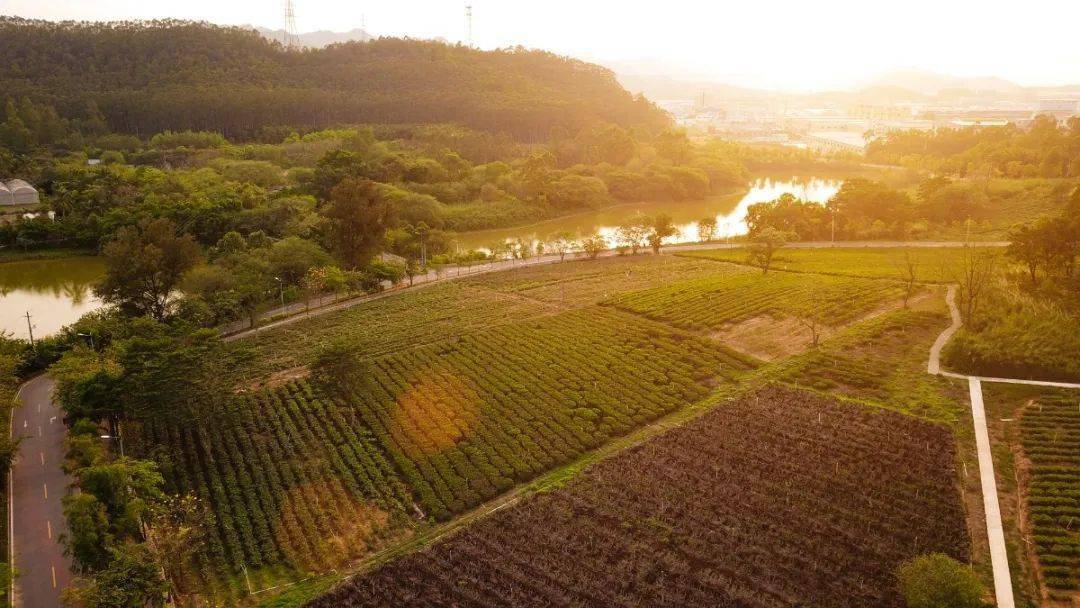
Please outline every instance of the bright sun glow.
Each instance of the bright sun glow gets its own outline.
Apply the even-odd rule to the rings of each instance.
[[[662,3],[552,0],[468,0],[473,6],[474,42],[483,49],[517,45],[551,50],[604,63],[624,73],[677,75],[765,88],[815,90],[855,87],[890,69],[914,67],[959,76],[1000,76],[1024,85],[1056,85],[1080,81],[1080,48],[1075,41],[1075,26],[1080,16],[1080,4],[1058,0],[1031,0],[1022,3],[922,0],[883,2],[868,0],[765,0],[747,3],[676,0]],[[364,26],[371,34],[461,40],[465,37],[464,0],[400,0],[374,3],[296,0],[296,22],[300,31],[326,30],[343,31]],[[173,17],[229,24],[282,28],[283,8],[279,0],[191,0],[179,3],[156,0],[8,0],[0,6],[0,13],[51,19],[122,19]]]

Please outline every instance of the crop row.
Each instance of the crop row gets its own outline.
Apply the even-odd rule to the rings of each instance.
[[[1031,462],[1032,479],[1027,488],[1028,511],[1033,530],[1034,543],[1045,585],[1055,592],[1068,592],[1080,589],[1080,399],[1048,398],[1039,401],[1026,408],[1021,419],[1021,440],[1025,455]]]
[[[896,592],[894,569],[903,559],[937,550],[965,560],[971,549],[955,479],[952,438],[947,428],[897,414],[867,409],[798,391],[773,387],[723,404],[701,418],[593,467],[562,489],[533,496],[441,542],[358,577],[309,605],[315,608],[362,606],[714,606],[760,608],[781,606],[898,607],[904,604]]]
[[[514,295],[466,285],[460,281],[427,286],[406,295],[393,295],[263,332],[251,339],[237,344],[239,348],[254,348],[255,358],[244,357],[243,374],[254,376],[307,364],[320,347],[332,340],[345,340],[354,346],[356,350],[372,357],[384,355],[415,346],[439,341],[449,336],[485,329],[492,326],[552,312],[552,306]]]
[[[749,365],[742,357],[711,342],[683,334],[618,311],[593,308],[510,325],[375,360],[369,381],[361,389],[342,390],[339,396],[371,430],[412,489],[426,513],[441,520],[490,498],[513,485],[575,458],[582,453],[706,395],[715,378],[731,378]]]
[[[245,397],[231,421],[208,428],[155,423],[147,428],[150,440],[165,447],[170,455],[165,470],[169,492],[197,494],[214,513],[214,533],[208,534],[200,558],[208,579],[214,578],[209,573],[282,564],[301,571],[324,568],[365,552],[380,542],[393,518],[399,517],[411,500],[408,491],[371,436],[347,413],[323,398],[304,382],[293,382],[279,389]]]
[[[145,431],[151,443],[164,446],[168,491],[197,494],[214,513],[214,526],[199,557],[205,582],[212,583],[212,572],[281,567],[301,571],[322,571],[367,552],[411,526],[417,517],[447,518],[571,460],[609,440],[706,396],[715,382],[733,378],[752,365],[747,359],[713,342],[604,306],[519,321],[366,361],[362,376],[332,387],[303,378],[239,397],[237,411],[224,422],[210,426],[182,426],[163,421],[149,424]]]
[[[800,315],[813,315],[823,320],[825,324],[836,326],[851,322],[887,302],[898,300],[902,291],[896,283],[857,278],[780,273],[765,275],[757,273],[741,273],[677,282],[637,292],[616,296],[607,301],[613,306],[670,323],[678,327],[696,330],[716,330],[724,325],[763,315],[781,316]]]

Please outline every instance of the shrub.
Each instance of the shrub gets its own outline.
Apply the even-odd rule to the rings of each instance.
[[[902,564],[897,570],[900,588],[909,608],[981,608],[985,605],[982,598],[986,592],[970,568],[943,554],[936,553],[917,557]]]

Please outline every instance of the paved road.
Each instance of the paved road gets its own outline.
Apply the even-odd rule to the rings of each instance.
[[[432,284],[482,274],[532,266],[557,263],[561,261],[559,255],[546,255],[520,260],[506,260],[462,267],[453,267],[439,271],[429,270],[426,274],[414,276],[412,287],[401,287],[374,295],[364,295],[335,300],[330,295],[312,302],[312,307],[300,302],[272,309],[256,315],[257,321],[279,317],[283,318],[252,328],[248,327],[248,321],[240,320],[227,325],[221,330],[227,342],[256,334],[260,331],[294,323],[300,320],[351,307],[369,301],[386,297]],[[798,249],[852,248],[889,248],[900,247],[943,248],[962,247],[970,243],[955,241],[808,241],[787,244],[787,248]],[[734,249],[747,247],[747,243],[695,243],[665,246],[663,252],[674,253],[686,251]],[[974,242],[976,246],[1003,247],[1009,245],[1008,241]],[[620,254],[614,250],[608,250],[601,253],[598,257],[612,257]],[[565,260],[577,259],[573,254],[566,254]]]
[[[62,412],[52,401],[51,396],[55,383],[51,378],[40,376],[23,385],[19,394],[21,403],[12,412],[12,435],[23,438],[18,457],[11,470],[11,536],[14,564],[19,574],[15,582],[15,605],[27,608],[50,608],[60,606],[59,594],[71,579],[70,562],[63,554],[58,538],[66,529],[61,502],[68,489],[69,479],[61,468],[64,452],[65,427],[62,420]]]

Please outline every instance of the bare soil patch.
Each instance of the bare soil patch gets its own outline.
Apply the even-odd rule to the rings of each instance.
[[[778,317],[767,314],[749,318],[729,325],[711,334],[710,337],[734,349],[765,361],[772,361],[800,354],[813,345],[813,332],[796,317]],[[884,304],[850,323],[819,328],[819,342],[848,327],[877,317],[902,307],[902,301],[896,300]],[[922,310],[932,303],[932,290],[921,290],[912,296],[909,302],[909,307],[916,310]]]
[[[264,389],[271,389],[279,387],[293,380],[308,378],[311,373],[309,366],[299,366],[275,372],[266,377],[257,379],[245,386],[239,387],[236,392],[240,393]]]

